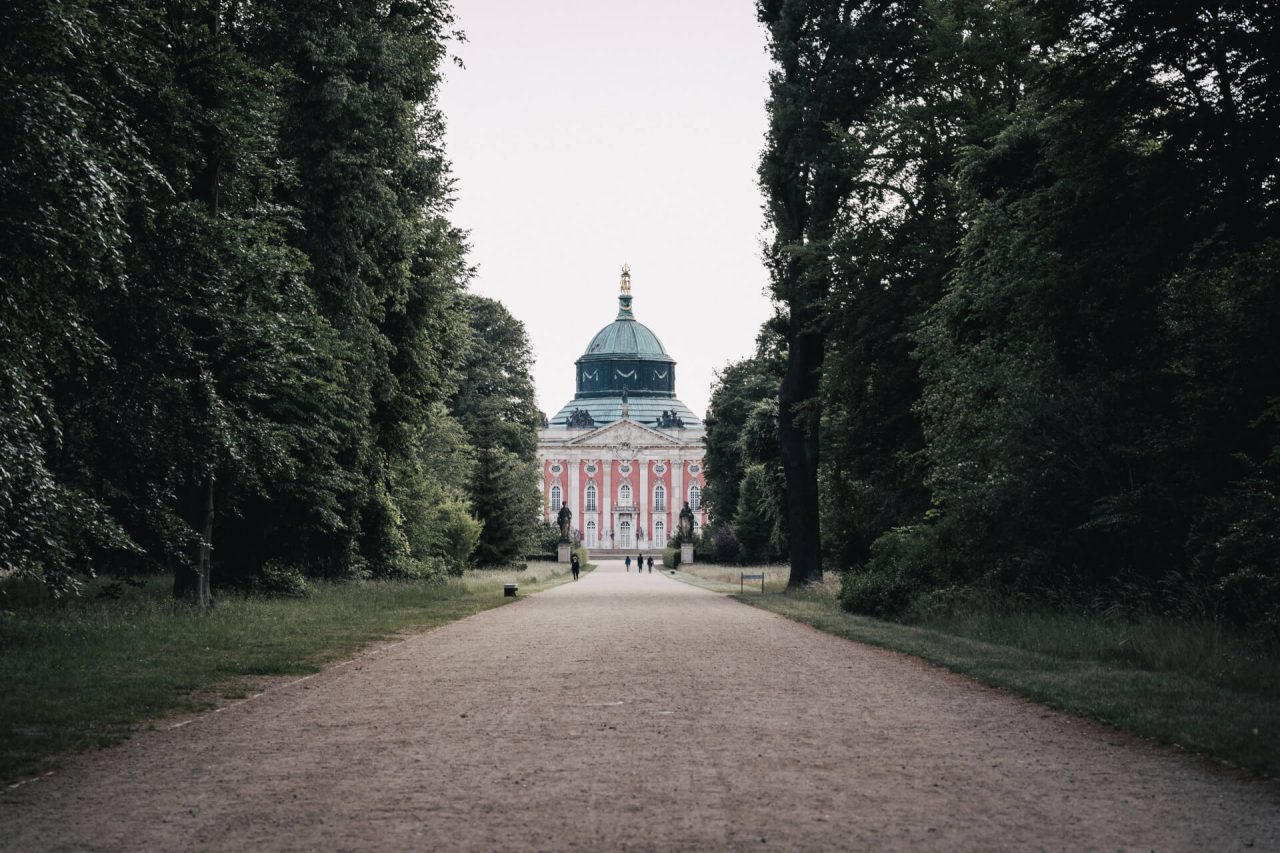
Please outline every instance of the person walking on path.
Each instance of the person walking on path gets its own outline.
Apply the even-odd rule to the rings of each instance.
[[[638,554],[636,558],[637,564],[638,573],[642,573],[644,569],[644,558],[642,554]]]
[[[648,571],[650,573],[652,573],[654,563],[653,556],[649,555],[647,559]]]
[[[578,554],[574,553],[571,556],[571,569],[573,580],[577,581],[579,579],[580,569],[580,562]]]
[[[626,570],[628,573],[631,563],[631,558],[629,554],[625,558],[625,564]]]

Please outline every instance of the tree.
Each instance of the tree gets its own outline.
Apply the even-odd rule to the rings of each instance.
[[[912,338],[924,312],[938,300],[955,265],[956,250],[963,235],[963,200],[954,175],[962,154],[1005,126],[1031,70],[1035,29],[1019,3],[937,2],[924,7],[916,25],[918,49],[903,56],[899,74],[881,89],[877,103],[842,139],[842,165],[852,189],[832,246],[831,328],[823,380],[823,541],[829,561],[844,571],[865,565],[873,542],[894,528],[918,522],[931,506],[924,436],[917,408],[922,386]]]
[[[339,333],[344,371],[343,392],[355,416],[340,436],[338,458],[356,477],[340,497],[339,523],[324,542],[312,541],[312,558],[336,575],[368,567],[375,573],[400,573],[412,554],[392,481],[400,460],[417,452],[414,424],[426,415],[426,406],[451,392],[451,365],[464,333],[459,296],[465,277],[462,238],[444,219],[450,202],[447,166],[442,151],[443,123],[434,102],[445,36],[452,21],[447,4],[430,2],[358,3],[341,6],[317,2],[287,3],[270,21],[262,49],[292,71],[282,136],[285,153],[297,162],[298,180],[289,199],[301,212],[292,240],[311,260],[310,284],[325,317]]]
[[[830,320],[826,310],[830,287],[830,246],[853,184],[841,164],[841,136],[879,103],[882,90],[895,84],[910,53],[918,49],[914,40],[915,4],[800,0],[759,0],[758,15],[769,31],[771,54],[777,66],[770,76],[769,131],[759,173],[773,240],[766,253],[774,295],[782,305],[788,363],[779,391],[779,444],[787,488],[791,572],[788,587],[797,588],[822,575],[819,488],[821,403],[820,384]]]
[[[476,549],[476,560],[483,565],[500,565],[521,557],[534,536],[539,519],[540,496],[536,471],[536,432],[540,421],[529,371],[531,354],[524,327],[499,302],[474,295],[464,298],[470,320],[471,335],[462,357],[458,385],[449,406],[475,449],[476,462],[469,492],[475,512],[485,526]]]
[[[710,512],[714,523],[732,524],[738,504],[738,496],[746,465],[741,442],[750,414],[760,401],[773,401],[776,421],[776,399],[785,361],[777,335],[765,328],[757,339],[757,352],[753,357],[729,364],[715,376],[705,423],[705,450],[704,459],[706,486],[702,500]],[[776,425],[774,433],[762,439],[774,447],[770,457],[777,457]]]
[[[467,276],[462,237],[446,220],[451,195],[434,95],[450,17],[444,3],[350,4],[75,1],[53,5],[23,4],[0,12],[6,51],[0,60],[3,216],[6,227],[0,341],[0,565],[66,588],[97,564],[119,571],[175,571],[175,591],[208,605],[214,570],[233,580],[281,557],[321,574],[406,573],[460,549],[470,523],[462,494],[447,485],[470,460],[463,441],[456,466],[440,462],[430,441],[460,429],[440,404],[451,392],[466,321],[459,297]]]

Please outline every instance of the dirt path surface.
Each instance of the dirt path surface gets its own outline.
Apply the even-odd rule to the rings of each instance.
[[[654,573],[637,576],[617,563],[532,598],[443,627],[237,706],[139,736],[123,747],[77,758],[63,771],[0,793],[0,847],[9,850],[305,850],[544,849],[1189,850],[1280,849],[1280,804],[1274,786],[1211,769],[1203,762],[1001,694],[902,656],[845,641]]]

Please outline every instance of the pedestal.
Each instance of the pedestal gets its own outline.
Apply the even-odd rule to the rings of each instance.
[[[562,563],[569,563],[571,560],[572,547],[570,543],[562,543],[558,545],[557,554],[557,562]]]
[[[694,549],[692,543],[682,543],[681,546],[680,559],[682,565],[692,565],[694,562]]]

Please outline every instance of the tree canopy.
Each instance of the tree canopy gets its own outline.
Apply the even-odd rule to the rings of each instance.
[[[91,572],[175,572],[175,592],[208,601],[211,578],[249,585],[268,561],[322,577],[421,576],[470,564],[481,531],[472,481],[484,455],[500,449],[503,464],[529,466],[533,444],[510,421],[510,388],[468,387],[466,406],[448,405],[473,376],[465,355],[479,345],[473,310],[464,236],[447,220],[453,195],[436,96],[453,24],[448,3],[182,2],[69,0],[58,4],[12,3],[0,10],[0,144],[0,212],[6,236],[0,248],[0,570],[34,576],[63,591]],[[511,377],[527,379],[527,346],[506,352]],[[523,335],[519,325],[496,306],[511,336]]]
[[[979,586],[1062,597],[1126,589],[1148,597],[1179,584],[1234,618],[1280,620],[1280,550],[1270,532],[1278,523],[1277,381],[1278,293],[1275,276],[1279,152],[1269,140],[1280,88],[1271,54],[1277,20],[1262,3],[965,2],[895,3],[841,0],[761,0],[775,65],[769,107],[771,126],[760,174],[774,240],[767,252],[786,333],[787,371],[780,385],[779,434],[788,504],[793,583],[813,577],[814,556],[797,537],[821,544],[823,566],[848,571],[846,605],[871,612],[898,612],[931,591]],[[710,430],[708,458],[720,459],[728,443]]]

